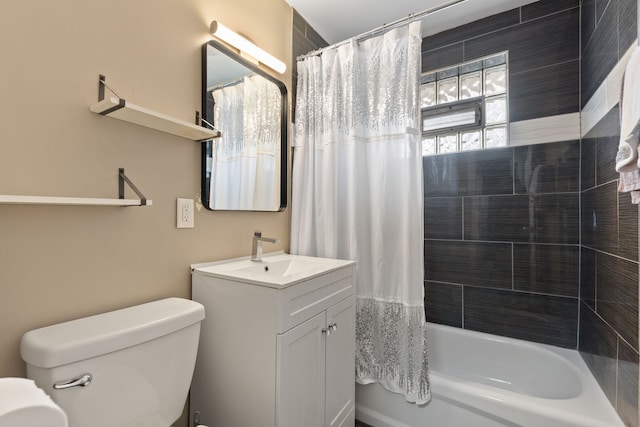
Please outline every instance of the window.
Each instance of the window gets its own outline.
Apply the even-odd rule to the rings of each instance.
[[[420,90],[422,122],[422,138],[423,156],[455,152],[508,146],[508,82],[507,51],[499,54],[451,67],[422,74]]]

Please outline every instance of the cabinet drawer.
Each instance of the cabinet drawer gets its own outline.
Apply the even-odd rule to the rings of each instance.
[[[279,292],[280,317],[278,327],[278,333],[282,333],[323,311],[331,306],[355,293],[354,270],[353,265],[318,277],[305,282],[286,288]]]

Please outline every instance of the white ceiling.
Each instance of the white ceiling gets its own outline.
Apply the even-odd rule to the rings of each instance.
[[[403,18],[451,2],[451,0],[286,0],[325,40],[331,44],[342,41]],[[430,15],[423,20],[423,36],[430,35],[533,2],[536,0],[467,0],[458,4]]]

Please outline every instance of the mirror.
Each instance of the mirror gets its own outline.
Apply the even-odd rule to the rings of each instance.
[[[280,211],[286,207],[287,123],[287,90],[284,84],[219,42],[210,41],[202,46],[202,110],[203,118],[221,132],[221,137],[203,143],[202,156],[202,200],[205,207],[210,210]]]

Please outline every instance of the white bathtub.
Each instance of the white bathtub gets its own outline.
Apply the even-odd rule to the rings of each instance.
[[[389,392],[378,384],[356,385],[356,418],[375,427],[487,427],[510,426],[545,427],[624,427],[622,423],[577,351],[428,323],[428,340],[432,402],[421,406],[405,402],[403,396]]]

